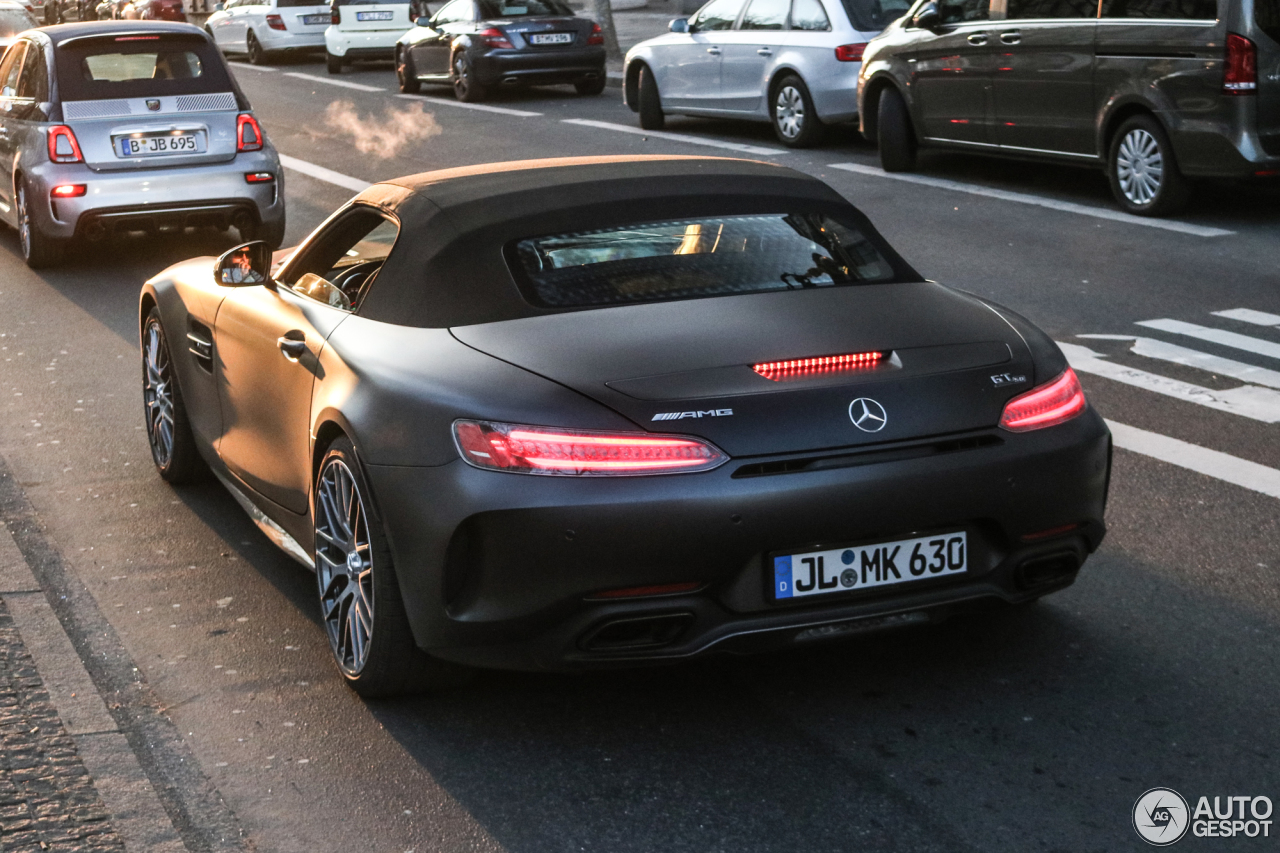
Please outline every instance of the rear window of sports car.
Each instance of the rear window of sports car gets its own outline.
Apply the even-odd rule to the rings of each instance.
[[[891,263],[857,226],[823,213],[722,216],[679,219],[524,239],[509,243],[506,254],[525,299],[539,307],[559,309],[690,299],[724,295],[894,282],[900,279]]]
[[[59,47],[55,55],[62,100],[83,100],[214,93],[233,91],[232,83],[213,47],[202,38],[176,38],[164,36],[126,36],[79,41]]]

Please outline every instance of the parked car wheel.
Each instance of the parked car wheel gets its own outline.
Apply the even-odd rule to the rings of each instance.
[[[343,58],[332,54],[326,50],[326,64],[328,73],[336,75],[341,73],[343,68]]]
[[[605,91],[607,84],[607,77],[601,77],[579,81],[574,84],[578,94],[584,96],[596,96],[601,94]]]
[[[770,98],[772,123],[776,136],[784,145],[794,148],[808,148],[819,143],[823,135],[824,127],[819,118],[807,87],[798,75],[787,75],[774,84]]]
[[[877,115],[877,140],[882,168],[887,172],[900,172],[913,171],[916,166],[917,142],[905,102],[898,90],[890,86],[881,93]]]
[[[415,94],[419,92],[421,87],[416,72],[412,57],[407,50],[400,50],[397,54],[396,71],[399,88],[402,93]]]
[[[321,616],[336,666],[348,684],[364,697],[382,697],[399,695],[438,684],[452,668],[427,656],[417,647],[410,630],[387,541],[379,519],[372,512],[371,492],[356,458],[354,447],[346,437],[340,437],[329,447],[321,463],[315,484],[314,549]]]
[[[1158,121],[1150,115],[1137,115],[1125,121],[1116,132],[1110,148],[1107,171],[1114,197],[1128,213],[1146,216],[1166,216],[1175,214],[1184,208],[1189,198],[1189,185],[1179,170],[1169,138]]]
[[[640,125],[645,130],[661,130],[665,123],[665,115],[662,108],[659,91],[652,70],[646,65],[642,65],[639,74],[638,97],[638,109]]]
[[[482,102],[487,96],[487,90],[475,79],[474,72],[471,62],[465,53],[459,52],[454,55],[452,64],[453,74],[453,86],[457,100],[469,103]]]
[[[191,482],[203,471],[204,465],[194,440],[182,396],[177,383],[171,354],[163,327],[159,308],[153,306],[145,322],[142,338],[144,411],[148,439],[154,463],[161,477],[172,485]]]
[[[35,195],[29,192],[27,182],[24,180],[19,183],[17,197],[18,228],[21,250],[26,264],[33,269],[47,268],[61,262],[66,243],[62,240],[44,234],[33,216],[28,201]]]
[[[262,46],[253,31],[251,30],[247,33],[246,48],[247,56],[251,64],[260,66],[268,64],[269,58],[269,54]]]

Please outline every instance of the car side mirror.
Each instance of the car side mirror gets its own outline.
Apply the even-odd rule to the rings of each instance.
[[[224,11],[225,5],[220,2],[214,5],[214,11],[219,12]]]
[[[687,18],[677,18],[670,21],[669,26],[669,31],[673,33],[688,33],[690,30],[689,24]]]
[[[216,266],[217,282],[224,286],[236,286],[269,285],[273,283],[270,275],[273,252],[265,241],[252,241],[236,247],[219,257]]]
[[[932,30],[937,28],[941,23],[941,16],[936,3],[931,0],[921,6],[919,10],[912,19],[911,24],[914,28],[920,28]]]

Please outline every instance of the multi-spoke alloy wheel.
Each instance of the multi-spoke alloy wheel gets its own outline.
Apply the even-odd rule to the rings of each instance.
[[[1168,137],[1160,123],[1151,115],[1136,115],[1123,122],[1113,136],[1109,151],[1108,175],[1115,198],[1130,213],[1151,216],[1161,216],[1175,213],[1185,205],[1189,195],[1189,187],[1178,169],[1175,155]]]
[[[1148,205],[1157,195],[1163,182],[1164,166],[1163,156],[1160,147],[1152,134],[1143,128],[1134,128],[1122,139],[1117,156],[1117,175],[1122,189],[1127,199],[1138,205]]]
[[[823,126],[817,115],[806,85],[798,75],[788,74],[774,84],[772,90],[772,123],[777,138],[788,147],[799,148],[809,147],[820,141]]]
[[[794,86],[788,85],[780,88],[777,93],[775,100],[775,111],[777,127],[784,139],[793,140],[799,136],[803,129],[806,116],[804,101],[800,92]]]
[[[161,324],[157,319],[150,319],[145,326],[143,345],[143,389],[147,423],[148,436],[155,464],[163,470],[172,462],[174,443],[174,406],[171,367],[168,349]]]
[[[316,493],[315,528],[316,565],[323,620],[335,659],[347,677],[358,677],[368,661],[375,620],[374,564],[364,500],[352,471],[342,458],[334,458],[327,462],[321,472]]]
[[[42,232],[33,207],[38,195],[32,192],[25,179],[19,179],[16,186],[16,208],[20,246],[23,257],[28,266],[34,269],[39,269],[57,264],[61,259],[64,241],[47,235]]]

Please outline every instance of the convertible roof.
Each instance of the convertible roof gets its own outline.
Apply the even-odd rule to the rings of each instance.
[[[359,309],[360,315],[386,322],[440,328],[547,314],[522,298],[504,259],[503,248],[514,240],[642,222],[696,216],[836,210],[861,217],[851,205],[822,181],[794,170],[764,162],[710,157],[612,156],[516,161],[422,173],[375,184],[356,199],[386,208],[399,218],[402,230],[396,246]]]

